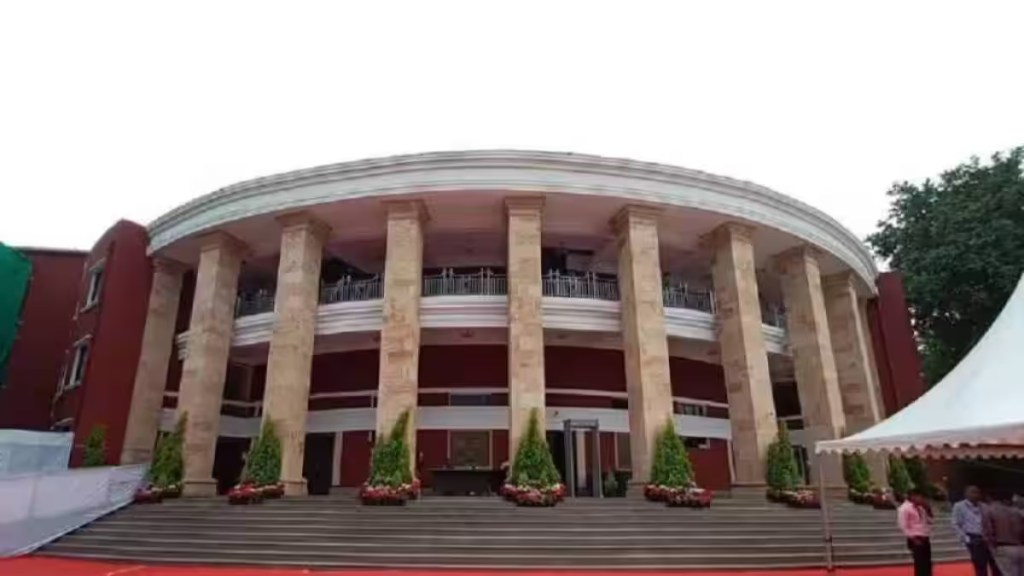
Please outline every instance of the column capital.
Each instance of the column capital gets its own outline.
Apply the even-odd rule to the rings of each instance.
[[[542,212],[545,202],[543,196],[517,196],[505,198],[504,203],[507,215],[520,214],[533,214]]]
[[[421,200],[385,200],[383,204],[387,212],[387,216],[388,220],[393,220],[410,219],[417,220],[421,223],[426,223],[429,219],[429,215],[425,203]]]
[[[663,211],[662,209],[658,208],[639,205],[626,205],[615,214],[610,223],[615,233],[621,235],[628,223],[635,219],[641,219],[654,222],[656,225]]]
[[[808,244],[802,244],[775,255],[773,259],[775,266],[778,270],[783,271],[795,262],[803,260],[812,260],[817,261],[820,257],[822,253],[820,250]]]
[[[853,288],[855,285],[855,277],[852,271],[844,271],[838,273],[822,276],[822,287],[827,290],[832,289],[836,289]]]
[[[181,275],[188,270],[188,266],[176,260],[163,257],[152,257],[152,263],[154,272],[158,272],[173,276]]]
[[[754,226],[738,222],[731,221],[720,225],[705,236],[716,244],[723,241],[728,238],[737,237],[746,240],[751,241],[756,230]]]
[[[215,231],[204,235],[199,238],[200,248],[200,252],[205,252],[209,250],[220,249],[230,250],[240,255],[244,255],[248,252],[248,248],[246,244],[232,235],[222,231]]]
[[[313,216],[309,212],[301,211],[299,212],[286,213],[275,218],[282,230],[283,231],[294,229],[306,228],[318,239],[323,243],[331,231],[331,227],[321,220]]]

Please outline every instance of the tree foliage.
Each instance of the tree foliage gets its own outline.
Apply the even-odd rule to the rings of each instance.
[[[183,413],[179,419],[174,430],[169,433],[164,433],[159,437],[156,447],[153,462],[150,471],[150,477],[153,484],[160,487],[166,487],[182,483],[184,467],[182,450],[188,413]]]
[[[783,423],[779,424],[777,438],[769,445],[766,461],[766,483],[772,490],[793,490],[801,481],[799,471],[793,449],[789,439],[787,426]]]
[[[912,480],[907,470],[904,460],[899,457],[890,457],[889,462],[888,481],[893,492],[898,495],[903,496],[907,494],[914,485]]]
[[[987,165],[975,158],[920,184],[905,182],[895,184],[887,193],[892,201],[887,218],[879,223],[879,230],[867,239],[877,254],[903,273],[914,326],[921,343],[925,378],[932,385],[956,365],[985,332],[1010,296],[1024,268],[1024,146],[1002,154],[995,154]]]
[[[853,453],[845,456],[843,460],[844,468],[844,478],[849,489],[861,493],[866,493],[870,491],[871,487],[871,476],[869,467],[861,454],[857,453]]]
[[[670,420],[660,431],[655,444],[653,461],[651,471],[651,484],[673,488],[686,488],[693,482],[693,471],[684,444],[676,433],[673,422]]]
[[[541,489],[550,487],[560,483],[561,479],[546,441],[540,430],[540,421],[539,410],[535,408],[531,411],[526,432],[520,440],[511,468],[509,482],[514,485]]]
[[[280,480],[282,451],[280,441],[276,433],[275,427],[271,419],[267,418],[263,421],[263,426],[259,437],[255,439],[249,450],[242,476],[243,481],[251,482],[258,486],[267,486],[277,484]]]
[[[931,481],[929,480],[927,466],[923,460],[919,458],[908,458],[904,460],[904,464],[912,485],[923,491],[930,496],[932,492],[931,487]]]
[[[412,473],[410,451],[408,440],[408,426],[410,415],[408,409],[399,416],[388,435],[381,438],[375,444],[371,462],[370,478],[367,483],[372,486],[380,487],[385,486],[396,488],[412,482],[413,478]]]
[[[84,446],[83,463],[83,467],[90,467],[103,466],[107,465],[106,442],[105,438],[106,432],[106,427],[102,425],[97,425],[92,428]]]

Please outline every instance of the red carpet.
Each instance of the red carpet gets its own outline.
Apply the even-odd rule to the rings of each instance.
[[[9,560],[0,560],[0,573],[4,576],[252,576],[296,576],[310,574],[321,576],[391,576],[398,574],[414,574],[418,576],[481,576],[489,573],[477,571],[402,570],[386,571],[314,571],[298,569],[218,568],[195,566],[149,566],[127,563],[107,563],[38,557],[23,557]],[[688,576],[821,576],[825,574],[825,570],[779,570],[774,571],[718,572],[679,572]],[[912,574],[911,566],[839,570],[839,576],[908,576]],[[609,572],[587,571],[572,572],[516,571],[517,576],[543,576],[550,573],[559,576],[634,576],[642,572],[631,573],[624,571]],[[969,576],[973,574],[972,568],[966,564],[936,566],[935,576]]]

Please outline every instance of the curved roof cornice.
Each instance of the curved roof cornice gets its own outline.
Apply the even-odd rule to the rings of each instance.
[[[192,200],[155,219],[148,227],[151,240],[150,252],[158,250],[182,238],[246,217],[348,199],[416,193],[467,190],[496,190],[603,195],[627,200],[694,208],[734,216],[790,233],[841,258],[872,288],[878,271],[869,250],[854,234],[825,213],[800,201],[754,183],[669,165],[572,153],[508,150],[435,152],[353,161],[293,171],[236,183]]]

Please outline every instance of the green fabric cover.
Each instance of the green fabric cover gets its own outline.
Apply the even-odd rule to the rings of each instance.
[[[24,254],[5,245],[0,242],[0,388],[5,384],[6,369],[18,330],[22,307],[31,273],[31,262]]]

